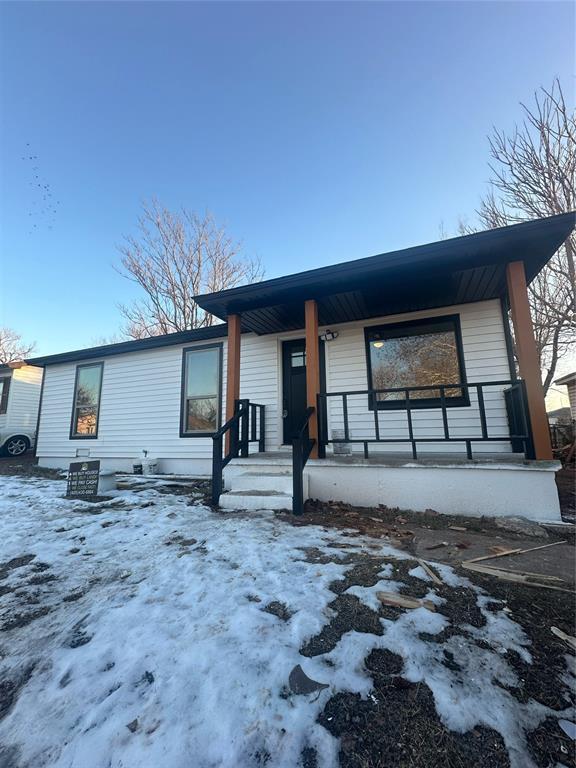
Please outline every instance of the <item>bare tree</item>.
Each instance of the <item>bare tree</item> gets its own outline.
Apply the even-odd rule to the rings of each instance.
[[[25,360],[35,349],[35,343],[26,344],[22,339],[22,336],[12,329],[5,327],[0,327],[0,364],[6,364],[18,361]]]
[[[90,345],[94,347],[105,346],[125,342],[128,340],[127,336],[120,333],[115,333],[108,335],[103,335],[92,337]]]
[[[211,214],[199,215],[183,208],[174,214],[154,200],[145,206],[138,222],[138,237],[125,237],[125,242],[119,249],[122,255],[119,273],[141,286],[145,296],[129,305],[120,305],[120,310],[126,321],[124,333],[131,338],[140,338],[208,326],[216,322],[214,317],[204,312],[194,301],[195,295],[222,290],[262,279],[263,270],[259,260],[241,256],[238,244],[232,241],[221,226],[217,225]]]
[[[489,228],[516,223],[530,219],[568,212],[576,209],[576,114],[567,107],[559,80],[557,78],[549,90],[542,88],[534,95],[534,104],[530,107],[523,104],[524,122],[509,135],[495,129],[490,139],[491,168],[492,174],[489,191],[482,201],[478,214],[482,223]],[[575,300],[576,274],[575,268],[576,238],[573,233],[530,285],[530,302],[541,367],[544,374],[543,386],[546,394],[554,378],[558,361],[565,355],[574,341]]]

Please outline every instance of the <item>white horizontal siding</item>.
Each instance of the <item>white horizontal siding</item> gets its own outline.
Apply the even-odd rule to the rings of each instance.
[[[20,429],[28,431],[36,430],[42,378],[42,368],[25,365],[18,368],[13,369],[12,373],[6,414],[1,416],[0,426],[10,431],[16,431]]]
[[[211,460],[213,440],[209,437],[180,437],[181,374],[183,349],[213,343],[223,343],[222,419],[224,419],[226,391],[226,339],[162,348],[104,358],[98,437],[94,439],[69,439],[76,363],[48,366],[46,374],[37,453],[42,458],[75,458],[77,449],[90,451],[90,456],[106,460],[119,459],[131,460],[142,455],[142,450],[147,450],[150,456],[160,459],[195,460]],[[271,337],[243,336],[241,350],[241,395],[266,406],[266,437],[269,445],[277,447],[277,404],[278,386],[276,354],[277,340]]]
[[[576,381],[572,381],[567,385],[570,407],[571,415],[572,419],[576,419]]]
[[[7,426],[8,419],[8,409],[5,413],[0,414],[0,430]],[[11,381],[12,375],[12,371],[8,371],[8,372],[0,374],[2,379],[10,379]],[[10,407],[10,401],[8,401],[8,408]],[[12,383],[10,380],[10,387]],[[10,398],[10,391],[9,396]]]
[[[279,346],[278,339],[275,335],[269,336],[259,336],[251,335],[242,337],[241,348],[240,396],[265,406],[266,440],[266,447],[272,450],[277,449],[280,443],[278,426],[279,412],[279,369],[278,364]],[[257,446],[252,446],[255,451]]]
[[[105,459],[131,459],[141,456],[144,449],[154,458],[203,459],[211,456],[212,440],[208,437],[180,438],[181,377],[183,348],[197,346],[192,344],[143,351],[104,358],[98,433],[97,439],[69,439],[76,368],[76,363],[49,366],[46,371],[38,444],[38,456],[43,457],[75,457],[77,449],[84,450],[89,449],[91,457]],[[224,346],[224,366],[226,359],[226,350]]]
[[[69,459],[75,457],[77,449],[88,449],[94,458],[132,460],[146,450],[155,458],[178,461],[199,460],[207,467],[212,454],[212,441],[210,437],[184,438],[179,437],[182,351],[194,344],[161,348],[104,358],[103,378],[98,439],[69,440],[76,363],[49,366],[46,371],[38,450],[39,457]],[[468,382],[509,379],[505,339],[499,302],[491,301],[332,326],[339,334],[338,338],[326,344],[327,388],[329,392],[368,389],[364,326],[448,314],[460,314]],[[242,335],[240,396],[265,406],[267,450],[276,450],[281,443],[282,429],[281,406],[281,344],[284,339],[303,337],[303,331],[288,334],[259,336]],[[449,409],[450,433],[468,437],[481,432],[475,396],[473,392],[471,407]],[[357,439],[373,436],[373,413],[367,408],[367,397],[350,397],[349,407],[351,434]],[[508,426],[501,392],[486,390],[485,397],[488,425],[493,434],[507,435]],[[421,436],[439,437],[442,433],[440,409],[413,411],[414,431]],[[380,412],[378,417],[383,437],[407,437],[406,411]],[[330,405],[330,429],[342,427],[342,411],[338,402]],[[222,338],[224,371],[222,414],[225,400],[226,340]],[[407,447],[396,445],[391,450],[400,450]],[[209,342],[197,342],[199,347]]]

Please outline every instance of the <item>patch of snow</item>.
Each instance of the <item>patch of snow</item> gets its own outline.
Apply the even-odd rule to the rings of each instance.
[[[457,574],[452,567],[446,564],[430,561],[430,564],[444,582],[446,584],[451,587],[459,587],[474,588],[474,586],[468,579]]]
[[[375,585],[367,587],[356,585],[351,586],[345,590],[345,594],[350,594],[358,597],[361,602],[374,611],[378,611],[382,604],[376,595],[377,591],[399,592],[402,586],[404,586],[402,582],[392,580],[380,579]]]
[[[425,581],[432,581],[431,577],[430,577],[422,567],[419,565],[412,569],[407,573],[411,576]]]
[[[532,663],[532,656],[527,649],[531,643],[521,626],[509,618],[504,611],[495,612],[487,610],[485,606],[493,600],[490,596],[479,591],[477,603],[486,621],[486,625],[479,629],[468,625],[467,630],[473,635],[486,641],[499,653],[504,654],[509,650],[515,650],[525,662]]]
[[[2,585],[14,590],[1,596],[0,624],[41,607],[48,613],[0,633],[0,677],[11,680],[33,665],[31,676],[0,726],[0,739],[19,768],[188,768],[237,767],[294,768],[305,746],[317,748],[319,768],[337,766],[338,742],[315,721],[331,696],[341,690],[371,696],[372,683],[363,662],[373,648],[386,648],[404,658],[404,677],[430,685],[440,718],[453,730],[464,731],[482,723],[502,733],[516,768],[529,766],[521,729],[534,726],[550,711],[533,701],[523,706],[497,684],[512,686],[517,682],[504,651],[514,648],[528,661],[527,640],[521,628],[501,611],[494,613],[484,609],[489,597],[475,587],[487,626],[437,643],[424,641],[420,633],[438,634],[450,624],[446,616],[423,608],[405,611],[395,622],[382,619],[383,636],[348,631],[331,652],[312,658],[303,657],[298,650],[330,621],[335,594],[328,588],[354,565],[340,560],[361,548],[377,555],[405,559],[411,556],[366,536],[314,526],[291,527],[270,512],[222,515],[187,497],[158,492],[162,481],[135,482],[130,489],[115,491],[107,501],[95,504],[63,498],[63,481],[1,477],[0,482],[0,536],[3,562],[28,554],[36,556],[30,563],[8,570]],[[384,565],[374,586],[347,589],[375,611],[379,608],[376,591],[397,591],[402,585],[392,579],[393,565]],[[330,686],[316,695],[291,695],[286,686],[291,669],[299,663],[308,676]],[[472,586],[448,566],[433,564],[445,582],[454,587]],[[286,621],[262,609],[271,601],[283,602],[293,615]],[[323,564],[308,562],[301,548],[317,549],[335,561]],[[460,670],[445,667],[445,651],[452,652]],[[440,606],[444,601],[432,589],[427,597]],[[486,640],[494,650],[478,648],[477,639]]]

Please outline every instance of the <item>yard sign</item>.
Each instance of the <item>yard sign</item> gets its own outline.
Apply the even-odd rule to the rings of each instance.
[[[92,460],[94,461],[76,462],[71,463],[69,467],[67,482],[67,497],[96,497],[98,493],[98,486],[100,467],[100,460]]]

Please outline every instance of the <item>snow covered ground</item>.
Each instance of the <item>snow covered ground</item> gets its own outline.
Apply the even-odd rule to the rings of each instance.
[[[503,688],[518,683],[505,651],[513,649],[530,662],[529,642],[522,629],[502,611],[486,610],[487,596],[478,589],[478,606],[488,621],[482,629],[469,627],[471,638],[448,637],[444,643],[424,642],[418,633],[440,633],[450,622],[441,612],[443,603],[430,582],[428,596],[440,610],[407,610],[395,621],[382,618],[383,635],[347,631],[332,651],[310,658],[298,651],[330,621],[335,594],[328,587],[353,567],[339,560],[354,552],[408,557],[377,540],[313,526],[293,527],[269,512],[247,515],[219,515],[188,496],[162,493],[154,481],[113,493],[114,499],[98,505],[63,498],[64,482],[34,478],[0,477],[0,673],[0,719],[0,764],[1,768],[196,768],[262,766],[288,768],[300,765],[303,748],[315,749],[319,768],[338,765],[338,742],[315,720],[334,693],[347,690],[370,697],[372,684],[362,662],[373,648],[386,648],[404,658],[403,676],[413,682],[424,681],[431,687],[439,717],[451,729],[462,733],[481,723],[502,733],[514,767],[532,765],[524,747],[523,728],[534,728],[550,711],[536,702],[520,703]],[[349,592],[377,611],[376,591],[401,589],[387,564],[373,586],[350,586]],[[319,693],[295,696],[287,686],[290,672],[299,663],[310,678],[329,685]],[[468,584],[445,565],[437,567],[443,578],[454,588]],[[287,620],[263,610],[272,601],[284,603],[291,615]],[[454,672],[442,663],[443,650],[449,649],[462,669]],[[302,548],[316,548],[320,557],[307,557]],[[411,575],[424,580],[428,575],[416,566]]]

